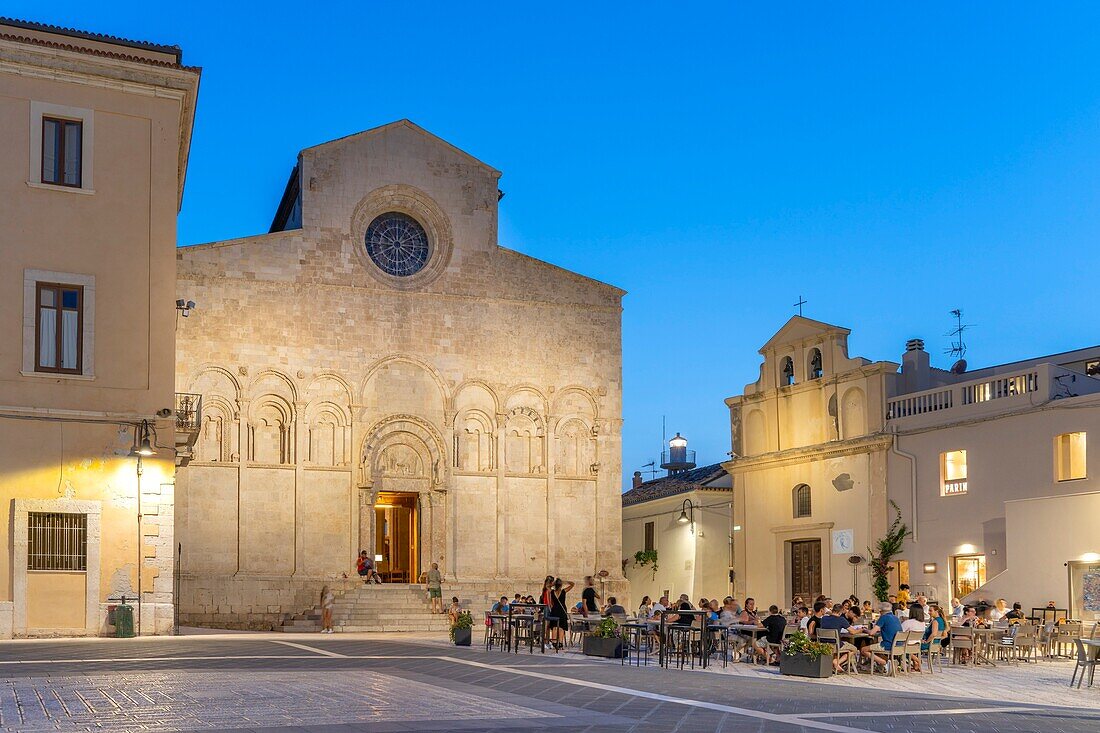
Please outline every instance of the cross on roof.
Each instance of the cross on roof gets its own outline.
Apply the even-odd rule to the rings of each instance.
[[[798,315],[801,316],[803,315],[802,306],[808,303],[808,301],[804,299],[800,294],[799,299],[793,306],[798,308]]]

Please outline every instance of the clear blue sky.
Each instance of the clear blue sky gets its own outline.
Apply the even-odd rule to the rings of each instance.
[[[1099,343],[1096,281],[1100,263],[1100,4],[924,4],[885,8],[880,4],[767,4],[548,3],[539,14],[520,10],[526,3],[345,3],[267,3],[244,10],[231,3],[6,2],[4,14],[183,46],[186,62],[204,67],[179,240],[186,244],[265,232],[298,149],[406,116],[502,171],[501,244],[628,289],[624,314],[624,478],[659,452],[661,417],[688,437],[701,462],[721,460],[729,448],[727,398],[758,375],[758,349],[789,316],[800,293],[809,300],[805,315],[852,328],[852,354],[897,360],[908,337],[922,336],[941,367],[952,308],[961,307],[973,328],[968,359],[977,366]]]

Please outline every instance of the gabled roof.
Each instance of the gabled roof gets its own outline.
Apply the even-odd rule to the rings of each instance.
[[[776,346],[799,341],[804,339],[826,334],[836,334],[846,336],[851,333],[849,329],[796,315],[791,317],[759,350],[759,354],[764,354],[768,350]]]
[[[622,494],[622,503],[624,507],[699,490],[726,492],[732,491],[731,486],[718,486],[710,485],[728,475],[721,464],[712,464],[646,482]]]
[[[497,177],[501,175],[500,171],[488,165],[461,149],[407,119],[402,119],[380,126],[305,148],[302,152],[314,149],[345,142],[353,138],[377,135],[396,128],[404,127],[448,148],[452,151],[488,171]]]

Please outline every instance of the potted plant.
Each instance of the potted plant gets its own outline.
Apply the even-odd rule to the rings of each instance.
[[[589,634],[584,636],[582,642],[582,650],[584,655],[618,659],[624,657],[624,644],[618,628],[618,624],[613,618],[606,618]]]
[[[811,640],[803,631],[798,631],[790,636],[784,644],[780,660],[780,674],[817,678],[826,678],[831,676],[832,672],[833,647],[828,644]]]
[[[457,646],[471,646],[473,619],[471,612],[467,611],[461,611],[457,616],[450,626],[450,640]]]
[[[634,558],[634,563],[635,567],[644,568],[650,564],[652,573],[654,580],[658,567],[658,557],[656,549],[650,550],[642,550],[635,553]]]

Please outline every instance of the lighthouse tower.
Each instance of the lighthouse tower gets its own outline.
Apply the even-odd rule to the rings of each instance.
[[[670,440],[668,450],[662,452],[661,468],[666,469],[669,476],[696,468],[695,450],[688,450],[688,441],[678,433]]]

